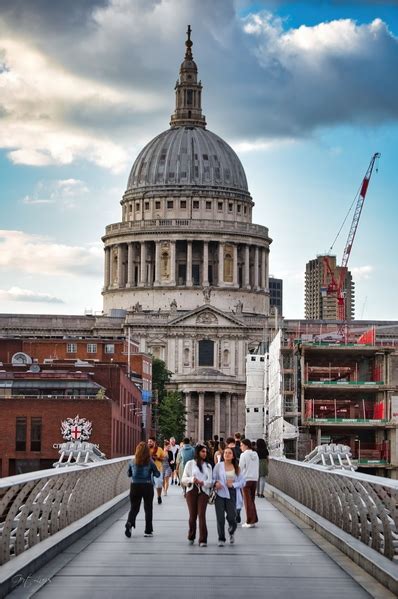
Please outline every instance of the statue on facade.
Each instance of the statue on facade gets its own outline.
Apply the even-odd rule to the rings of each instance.
[[[210,303],[211,288],[208,286],[207,286],[203,288],[203,294],[205,303]]]
[[[243,310],[243,302],[241,300],[237,300],[239,301],[235,304],[236,314],[242,314]]]
[[[170,304],[170,313],[172,314],[176,314],[177,310],[177,303],[175,299],[175,297]]]

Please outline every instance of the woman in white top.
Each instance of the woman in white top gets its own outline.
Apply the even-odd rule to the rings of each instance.
[[[206,511],[208,503],[208,496],[213,485],[212,478],[212,470],[211,465],[206,462],[207,452],[207,448],[203,445],[197,445],[195,449],[195,455],[194,459],[187,462],[184,468],[181,483],[186,486],[186,497],[189,513],[189,523],[188,542],[193,545],[196,535],[197,518],[199,518],[199,547],[207,547],[207,538]]]
[[[237,509],[241,509],[243,505],[242,494],[241,490],[245,484],[245,480],[241,474],[238,463],[232,448],[226,447],[223,452],[223,460],[216,465],[213,471],[213,480],[217,495],[215,503],[218,535],[218,546],[224,546],[225,542],[225,512],[228,523],[229,540],[230,544],[234,544],[234,536],[237,526]]]

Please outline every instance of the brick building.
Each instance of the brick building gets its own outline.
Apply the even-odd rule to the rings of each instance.
[[[123,340],[103,340],[97,338],[93,340],[67,339],[0,339],[0,457],[1,475],[6,476],[51,467],[58,458],[58,447],[64,440],[61,434],[61,421],[78,416],[92,422],[90,442],[97,444],[107,458],[131,454],[142,437],[144,423],[150,419],[149,407],[144,405],[150,395],[152,366],[150,356],[138,353],[138,347],[134,342],[130,343],[130,366],[128,370],[126,344]]]

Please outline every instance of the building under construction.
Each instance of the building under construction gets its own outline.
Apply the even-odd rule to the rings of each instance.
[[[259,381],[258,367],[264,363],[263,406],[256,397],[256,405],[247,405],[246,411],[252,434],[257,435],[262,427],[272,454],[302,460],[319,444],[337,443],[349,446],[354,460],[359,470],[398,479],[398,322],[380,322],[374,323],[359,321],[342,331],[338,322],[287,320],[275,334],[268,351],[256,357],[256,361],[251,368],[250,355],[247,362],[248,386],[252,368],[256,368],[256,376]],[[257,414],[257,428],[255,424]]]

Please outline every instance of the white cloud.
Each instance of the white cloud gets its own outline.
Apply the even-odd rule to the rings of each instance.
[[[40,181],[37,185],[32,195],[27,195],[22,199],[22,203],[29,205],[39,205],[57,204],[67,208],[75,208],[78,203],[90,190],[83,181],[72,178],[53,181]]]
[[[289,22],[263,10],[242,19],[239,12],[242,2],[227,0],[221,3],[208,0],[114,0],[64,4],[41,0],[39,12],[22,0],[24,10],[13,7],[15,1],[8,0],[0,22],[0,112],[1,116],[0,147],[6,148],[13,163],[39,166],[70,163],[76,160],[85,160],[119,172],[130,160],[130,148],[167,127],[168,117],[173,109],[173,86],[183,54],[186,23],[193,23],[194,56],[204,85],[203,104],[210,128],[235,141],[240,151],[262,150],[282,139],[291,140],[311,135],[320,128],[339,124],[380,125],[398,119],[398,40],[379,18],[367,24],[358,24],[350,18],[289,29]]]
[[[65,302],[62,299],[48,294],[25,289],[22,289],[18,287],[12,287],[7,290],[0,290],[0,300],[7,301],[11,301],[40,303],[61,304]]]
[[[22,231],[0,230],[0,268],[9,270],[42,275],[77,275],[100,276],[103,266],[103,250],[101,244],[90,244],[86,246],[70,246],[58,243],[45,237],[26,233]]]
[[[114,111],[124,110],[126,116],[133,110],[137,113],[155,108],[158,103],[157,98],[133,89],[126,90],[74,74],[24,41],[13,39],[2,39],[0,43],[0,51],[4,57],[4,68],[0,73],[0,101],[3,114],[0,136],[0,146],[9,149],[9,157],[14,163],[41,166],[53,164],[68,164],[77,159],[84,159],[115,171],[124,169],[128,157],[123,147],[112,140],[110,135],[99,134],[88,127],[78,126],[67,121],[71,112],[89,110],[97,114],[98,119]]]
[[[350,268],[353,278],[355,282],[358,281],[366,279],[370,279],[375,269],[372,265],[363,265],[365,266],[354,267]]]

